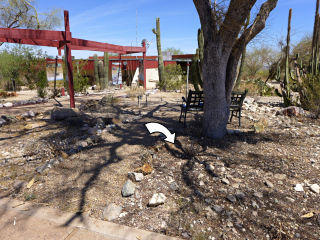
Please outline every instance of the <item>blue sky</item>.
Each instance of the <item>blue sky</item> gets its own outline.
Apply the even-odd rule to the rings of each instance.
[[[174,47],[186,53],[194,53],[197,46],[197,29],[200,28],[200,21],[192,0],[97,0],[86,1],[84,0],[59,0],[53,1],[39,0],[39,9],[44,10],[51,6],[54,6],[69,11],[70,21],[70,27],[73,37],[78,38],[127,46],[136,46],[136,11],[137,13],[137,42],[140,47],[142,38],[154,43],[148,49],[147,55],[157,55],[156,38],[151,29],[156,27],[156,18],[160,16],[161,28],[161,35],[162,49],[169,47]],[[285,37],[287,26],[289,8],[293,8],[292,27],[295,33],[291,40],[296,41],[306,34],[312,32],[314,17],[316,0],[279,0],[276,9],[272,12],[268,22],[266,30],[260,34],[259,40],[254,42],[254,44],[268,44],[275,45],[281,34]],[[97,52],[81,51],[72,51],[72,55],[78,58],[86,58]],[[54,48],[44,48],[49,55],[57,55],[57,50]],[[263,0],[256,1],[261,4]],[[103,53],[98,53],[98,55],[103,55]]]

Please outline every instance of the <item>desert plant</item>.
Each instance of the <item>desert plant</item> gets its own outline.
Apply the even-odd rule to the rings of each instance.
[[[162,53],[161,48],[161,43],[160,26],[160,20],[159,16],[156,20],[156,29],[153,28],[152,31],[156,36],[157,45],[158,57],[158,64],[159,82],[162,84],[164,72],[164,66]]]
[[[99,86],[97,87],[101,86],[99,84],[99,74],[98,70],[99,72],[98,67],[98,55],[96,54],[95,53],[93,57],[94,61],[94,75],[95,83]]]
[[[108,79],[109,73],[109,54],[110,53],[106,52],[104,54],[104,77],[102,87],[105,88],[109,85],[108,83],[109,77]]]
[[[159,81],[157,85],[161,90],[180,90],[182,86],[185,82],[185,75],[181,68],[181,66],[177,64],[171,64],[173,65],[169,65],[165,66],[164,76],[163,77],[163,81],[161,82]]]

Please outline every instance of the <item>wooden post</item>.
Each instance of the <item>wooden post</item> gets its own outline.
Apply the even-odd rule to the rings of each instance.
[[[69,88],[70,104],[70,108],[75,108],[74,90],[73,83],[72,61],[71,50],[71,37],[69,21],[69,16],[68,11],[64,11],[65,32],[65,40],[66,44],[65,47],[66,63],[66,67],[69,83]]]
[[[146,75],[146,52],[143,52],[143,69],[144,83],[144,90],[146,90],[146,80],[147,82]],[[146,43],[147,42],[143,41],[143,46],[145,49],[146,45]]]

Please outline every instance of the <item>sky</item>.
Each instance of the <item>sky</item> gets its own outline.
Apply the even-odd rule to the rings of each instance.
[[[77,38],[126,46],[141,46],[141,40],[146,39],[152,43],[148,49],[147,55],[157,55],[156,36],[152,32],[152,28],[156,28],[156,18],[160,16],[161,39],[162,49],[169,47],[173,47],[187,54],[195,53],[197,46],[197,30],[201,27],[199,17],[192,0],[90,0],[58,0],[52,1],[42,0],[38,0],[38,9],[45,10],[53,6],[65,10],[69,10],[70,28],[73,37]],[[296,42],[308,33],[312,33],[314,19],[316,0],[279,0],[277,6],[272,12],[267,23],[267,27],[251,45],[258,46],[268,44],[268,45],[277,46],[277,42],[282,36],[286,36],[289,9],[293,8],[292,22],[293,42]],[[71,54],[77,58],[87,58],[95,53],[102,57],[102,52],[82,51],[77,51],[73,50]],[[57,49],[47,47],[43,49],[50,55],[55,56],[58,54]],[[258,0],[254,11],[258,12],[258,7],[266,0]],[[62,26],[56,30],[64,30]]]

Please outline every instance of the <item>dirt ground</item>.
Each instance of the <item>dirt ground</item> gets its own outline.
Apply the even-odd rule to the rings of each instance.
[[[249,105],[243,111],[242,124],[239,128],[236,120],[227,125],[229,129],[237,129],[241,131],[236,134],[229,134],[219,140],[215,140],[203,137],[201,125],[202,114],[188,114],[186,129],[179,121],[181,99],[182,93],[157,93],[148,97],[148,107],[143,99],[140,108],[136,98],[120,98],[110,103],[94,102],[95,107],[79,111],[78,117],[82,121],[52,121],[46,108],[35,119],[21,119],[0,128],[0,195],[42,204],[65,211],[78,213],[79,218],[84,215],[103,220],[103,210],[107,204],[114,203],[123,208],[122,214],[113,222],[178,237],[192,239],[320,239],[320,230],[319,193],[309,190],[312,184],[320,184],[319,167],[319,153],[320,125],[319,120],[306,117],[285,118],[273,116],[280,105],[277,98],[256,98],[256,109],[263,109],[266,105],[271,111],[251,111]],[[135,193],[129,197],[122,197],[121,190],[128,177],[128,173],[145,164],[150,164],[153,169],[152,173],[145,176],[142,182],[135,182]],[[167,143],[160,138],[158,133],[150,134],[144,125],[150,122],[160,123],[176,134],[175,144]],[[99,134],[88,134],[88,128],[93,127],[99,117],[106,119],[116,119],[117,125],[111,124]],[[152,208],[147,204],[154,193],[163,193],[166,197],[165,203]],[[257,118],[264,118],[268,123],[262,132],[258,133],[253,132],[253,125]],[[34,169],[52,160],[57,160],[55,165],[40,174]],[[303,191],[295,191],[296,184],[303,184]],[[24,186],[33,178],[34,182],[30,188]],[[15,110],[16,115],[29,110]],[[79,99],[79,103],[84,103],[89,99]],[[10,115],[1,111],[1,115]]]

